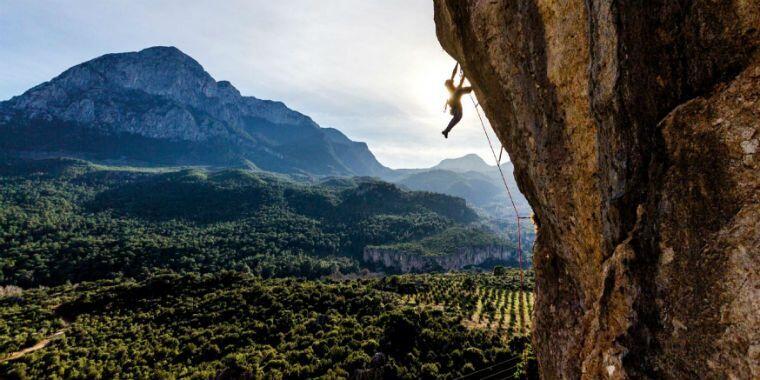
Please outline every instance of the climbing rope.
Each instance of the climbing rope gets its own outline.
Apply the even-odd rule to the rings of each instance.
[[[513,365],[506,370],[512,370],[519,364],[520,356],[515,356],[511,358],[506,360],[481,369],[464,375],[456,378],[453,380],[462,380],[470,378],[477,375],[481,380],[484,376],[490,376],[502,373],[505,370],[501,369],[497,370],[495,368],[503,366],[507,364],[511,364]],[[487,370],[489,372],[494,371],[498,372],[491,374],[486,374]]]
[[[499,154],[497,155],[492,141],[487,131],[484,120],[480,113],[480,105],[475,100],[471,92],[469,96],[472,102],[491,151],[511,205],[514,211],[514,215],[517,226],[517,243],[520,271],[520,290],[524,292],[524,277],[523,260],[521,238],[521,220],[531,218],[520,215],[507,181],[501,166],[502,155],[505,150],[503,146],[500,146]],[[513,371],[518,367],[519,363],[514,361],[521,358],[517,356],[506,360],[456,378],[456,380],[461,380],[470,378],[477,375],[482,380],[490,379],[500,377],[505,378],[513,378],[515,374],[508,374],[509,371]],[[452,73],[451,81],[453,81],[458,67],[458,62]],[[464,82],[465,77],[463,71],[461,71],[460,88]],[[505,369],[501,366],[511,364],[511,366]],[[500,370],[496,368],[502,367]]]
[[[479,103],[476,103],[472,94],[470,92],[469,96],[476,111],[477,115],[495,161],[508,196],[513,209],[517,227],[517,245],[520,270],[520,287],[522,292],[524,289],[524,278],[523,259],[521,241],[521,219],[527,219],[528,217],[520,216],[507,182],[507,181],[500,164],[502,151],[505,149],[501,146],[498,158],[493,145],[493,144],[485,126],[485,122],[481,116],[479,109]]]
[[[480,378],[480,380],[488,380],[499,377],[502,379],[510,379],[514,377],[515,375],[514,371],[518,366],[519,364],[512,367],[498,372],[485,377]],[[511,370],[512,374],[508,374]],[[509,377],[504,377],[504,376],[508,376]]]
[[[529,217],[521,216],[517,208],[510,190],[505,176],[501,167],[501,161],[504,147],[500,146],[499,154],[497,155],[492,142],[485,126],[485,123],[479,111],[479,103],[476,102],[471,92],[469,96],[473,104],[482,128],[487,140],[501,177],[503,183],[513,209],[517,227],[517,245],[520,270],[520,289],[524,292],[524,277],[523,260],[521,238],[521,220],[530,218]],[[460,73],[460,78],[459,87],[462,87],[465,77],[463,69],[457,61],[452,71],[450,80],[453,81],[458,70]],[[448,104],[448,100],[443,110],[445,111]]]

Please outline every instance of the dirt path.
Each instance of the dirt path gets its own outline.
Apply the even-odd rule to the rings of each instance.
[[[30,353],[41,349],[45,347],[53,340],[63,335],[65,330],[66,329],[61,329],[48,337],[42,340],[36,344],[32,346],[16,352],[10,354],[10,355],[0,359],[0,363],[7,361],[12,361],[20,358]]]

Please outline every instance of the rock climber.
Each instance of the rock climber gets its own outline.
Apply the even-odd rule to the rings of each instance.
[[[448,99],[447,104],[450,108],[450,113],[453,117],[445,130],[442,131],[443,137],[448,138],[449,131],[463,118],[463,113],[461,101],[461,97],[466,94],[468,94],[472,91],[472,87],[463,87],[464,75],[463,75],[458,87],[454,87],[454,76],[458,67],[455,66],[451,79],[445,81],[445,85],[450,94],[450,98]]]

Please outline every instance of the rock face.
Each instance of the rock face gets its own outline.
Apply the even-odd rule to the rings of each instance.
[[[380,175],[388,170],[377,162],[365,144],[352,141],[335,129],[321,128],[308,117],[287,107],[282,103],[242,95],[227,81],[216,81],[192,58],[173,47],[152,47],[138,52],[109,54],[70,68],[57,77],[5,102],[0,103],[0,148],[25,152],[64,152],[107,159],[124,159],[150,163],[175,164],[240,165],[246,161],[267,170],[283,172],[303,172],[315,174],[337,174]]]
[[[537,301],[534,318],[534,342],[544,378],[760,378],[760,159],[757,155],[760,123],[760,0],[675,1],[657,2],[578,0],[559,1],[435,0],[435,18],[438,37],[444,49],[461,63],[490,122],[514,161],[516,182],[533,207],[539,232],[534,249]]]
[[[489,261],[517,262],[518,256],[516,251],[503,246],[486,246],[460,249],[454,254],[435,256],[425,256],[415,253],[388,248],[378,247],[365,247],[363,254],[363,261],[396,270],[402,273],[432,271],[441,270],[445,271],[461,269],[471,265],[479,265]]]

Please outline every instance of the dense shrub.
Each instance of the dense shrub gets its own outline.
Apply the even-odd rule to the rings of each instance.
[[[529,342],[523,335],[509,336],[499,329],[475,327],[462,322],[476,308],[466,292],[452,293],[449,307],[435,307],[434,302],[411,304],[393,288],[419,279],[428,285],[420,295],[448,286],[460,287],[466,277],[475,281],[480,294],[492,293],[496,286],[511,286],[502,278],[477,274],[402,276],[391,279],[358,279],[340,282],[288,279],[263,279],[239,272],[223,272],[212,275],[160,275],[138,282],[130,280],[113,280],[24,291],[23,299],[0,299],[0,378],[115,378],[234,378],[281,377],[289,379],[354,376],[363,373],[392,379],[453,378],[496,364],[526,362],[519,369],[524,376],[536,368],[531,355],[523,353]],[[48,346],[12,361],[1,362],[3,355],[32,345],[57,331],[63,331],[63,338],[51,340]]]

